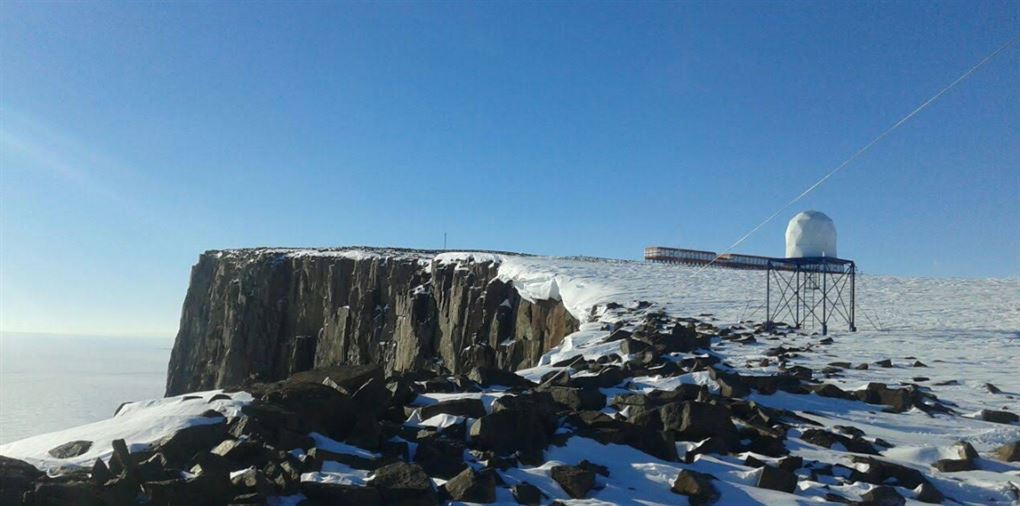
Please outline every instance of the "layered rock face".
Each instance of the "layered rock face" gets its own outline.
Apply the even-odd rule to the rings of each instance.
[[[435,260],[434,253],[409,251],[281,250],[256,249],[205,252],[194,267],[168,369],[167,395],[260,381],[274,381],[311,368],[343,364],[382,364],[387,371],[429,370],[462,373],[474,366],[493,366],[509,370],[535,365],[539,357],[579,326],[559,300],[527,301],[511,285],[498,279],[498,258],[487,254],[481,262],[469,257],[448,263]]]

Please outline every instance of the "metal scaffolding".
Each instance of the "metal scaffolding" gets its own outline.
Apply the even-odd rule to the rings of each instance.
[[[766,304],[766,327],[771,330],[779,322],[784,322],[796,328],[820,329],[823,335],[827,334],[829,321],[835,320],[847,323],[850,331],[855,331],[855,263],[849,260],[827,257],[805,258],[776,258],[768,260],[766,268],[767,283]]]

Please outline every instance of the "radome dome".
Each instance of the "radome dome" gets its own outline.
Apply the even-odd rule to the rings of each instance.
[[[786,232],[786,258],[817,257],[837,257],[836,242],[836,230],[832,219],[822,212],[810,210],[799,213],[790,220]]]

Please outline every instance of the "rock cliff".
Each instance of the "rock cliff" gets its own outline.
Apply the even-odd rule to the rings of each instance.
[[[535,365],[539,357],[579,326],[559,300],[523,300],[511,283],[498,280],[499,257],[495,255],[461,256],[445,261],[437,260],[435,252],[400,250],[302,250],[252,249],[205,252],[191,271],[191,279],[169,365],[166,394],[171,395],[256,381],[274,381],[304,370],[331,365],[380,363],[388,372],[424,369],[460,374],[479,364],[511,370]]]

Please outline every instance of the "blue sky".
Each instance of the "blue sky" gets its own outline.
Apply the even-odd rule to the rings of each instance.
[[[720,250],[1020,30],[1020,2],[607,2],[169,3],[5,3],[0,5],[0,255],[2,328],[9,331],[173,335],[192,263],[206,249],[251,246],[387,245],[438,248],[446,231],[451,248],[478,248],[637,259],[648,244]],[[838,225],[841,256],[855,258],[865,273],[919,276],[1018,276],[1020,269],[1020,46],[1014,46],[738,248],[740,252],[781,256],[785,223],[796,211],[813,208],[827,212]]]

